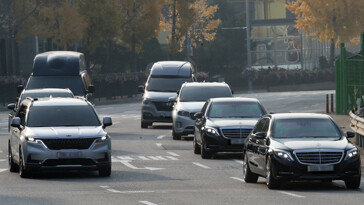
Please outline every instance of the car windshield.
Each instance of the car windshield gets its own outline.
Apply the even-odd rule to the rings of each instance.
[[[265,114],[265,113],[261,107],[258,102],[213,102],[209,108],[208,117],[213,118],[259,118],[263,115]]]
[[[32,89],[53,88],[64,88],[62,89],[69,88],[75,96],[84,96],[86,92],[84,86],[81,76],[31,76],[26,87],[26,90]]]
[[[162,77],[164,78],[158,77],[150,77],[148,82],[147,89],[148,91],[163,92],[176,92],[179,90],[180,90],[182,84],[186,82],[192,82],[192,78],[186,78],[172,77],[174,78],[168,77]]]
[[[48,93],[26,93],[22,95],[21,96],[20,102],[21,102],[28,97],[30,97],[34,99],[34,98],[38,98],[51,97],[49,96],[56,97],[63,97],[72,98],[74,97],[72,93],[68,92],[53,92],[55,93],[50,92]]]
[[[180,99],[181,103],[182,102],[205,101],[211,98],[226,97],[232,97],[232,94],[230,88],[226,86],[186,86],[181,90]]]
[[[87,105],[88,106],[32,106],[28,114],[27,127],[49,127],[72,126],[101,126],[100,122],[93,108]]]
[[[274,121],[272,130],[272,134],[274,138],[340,138],[340,132],[335,124],[329,119],[305,118],[295,118],[293,119],[278,119]]]

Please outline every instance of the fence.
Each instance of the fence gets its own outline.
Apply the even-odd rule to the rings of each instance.
[[[356,134],[356,144],[364,148],[364,118],[361,117],[356,115],[352,112],[350,110],[349,116],[350,114],[351,124],[351,128]]]
[[[363,101],[362,96],[364,96],[364,32],[361,36],[361,49],[360,53],[351,57],[347,58],[346,50],[344,44],[341,44],[341,54],[339,59],[335,63],[335,70],[336,92],[336,110],[337,114],[347,114],[349,110],[352,110],[356,108],[358,99],[360,100],[360,104],[363,105]]]

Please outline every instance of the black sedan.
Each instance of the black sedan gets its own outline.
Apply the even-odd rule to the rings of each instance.
[[[216,152],[242,152],[245,140],[253,128],[260,117],[266,114],[265,110],[258,100],[253,98],[212,98],[206,102],[202,109],[201,113],[195,114],[196,119],[194,137],[194,154],[201,154],[201,157],[205,159],[211,158]]]
[[[347,139],[355,135],[351,132],[347,132],[346,136],[330,116],[322,114],[305,114],[291,113],[289,114],[278,114],[266,115],[259,120],[252,132],[246,140],[244,148],[245,153],[243,167],[243,173],[245,182],[250,183],[256,183],[259,176],[265,177],[267,186],[271,189],[278,188],[283,181],[300,180],[320,180],[325,181],[340,180],[344,180],[347,188],[352,189],[356,189],[360,187],[361,174],[360,157],[359,150]]]

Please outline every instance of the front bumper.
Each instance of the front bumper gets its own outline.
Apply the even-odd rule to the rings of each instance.
[[[174,131],[178,134],[185,135],[194,134],[194,130],[195,120],[189,117],[183,116],[178,115],[177,113],[173,113],[173,125]]]
[[[360,158],[358,157],[351,159],[347,160],[343,159],[340,163],[334,165],[334,171],[322,172],[308,172],[308,165],[300,164],[296,159],[292,162],[288,161],[272,155],[273,176],[277,179],[285,181],[298,180],[317,180],[322,179],[339,180],[343,180],[354,177],[360,176],[361,171]]]
[[[172,121],[172,111],[159,111],[154,104],[142,104],[142,116],[141,121],[144,123],[163,122],[167,123],[171,123]]]
[[[244,143],[240,144],[231,144],[231,139],[228,139],[221,136],[210,136],[206,134],[205,133],[204,137],[207,150],[214,152],[243,152]],[[245,138],[242,138],[242,141],[245,141]]]
[[[69,170],[97,170],[102,167],[111,165],[111,139],[106,140],[101,142],[95,141],[93,143],[88,149],[68,149],[52,150],[47,148],[43,142],[39,141],[32,143],[26,142],[22,145],[23,151],[23,155],[26,169],[35,170],[41,169],[48,170],[52,169]]]

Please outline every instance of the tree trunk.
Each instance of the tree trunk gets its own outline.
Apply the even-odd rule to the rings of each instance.
[[[330,64],[330,69],[334,69],[335,59],[335,43],[334,39],[331,39],[330,42],[330,59],[329,66]]]

